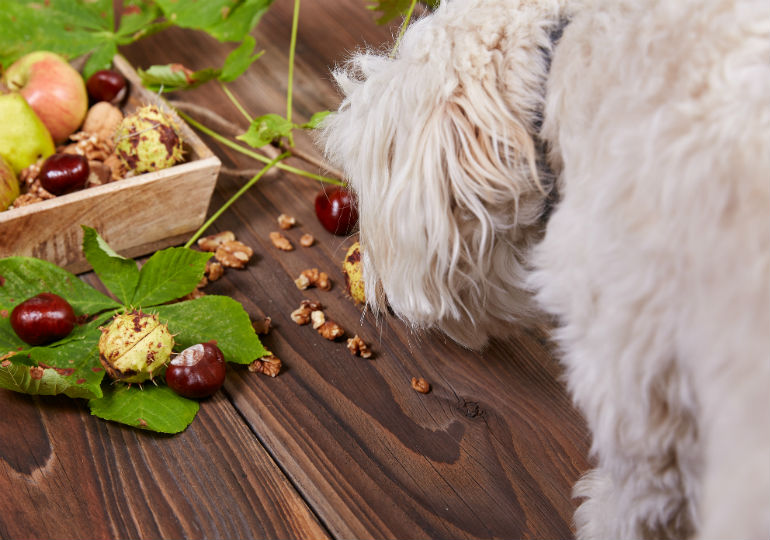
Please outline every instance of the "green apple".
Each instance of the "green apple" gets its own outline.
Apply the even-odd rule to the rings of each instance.
[[[0,155],[11,167],[16,174],[39,159],[50,156],[55,150],[54,142],[47,128],[22,96],[17,91],[5,94],[0,94]]]
[[[0,157],[0,212],[8,208],[8,207],[18,196],[20,192],[19,184],[15,173],[2,157]]]

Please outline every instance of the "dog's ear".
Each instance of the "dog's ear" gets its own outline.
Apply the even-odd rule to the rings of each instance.
[[[514,321],[530,312],[528,293],[524,289],[526,251],[538,229],[546,193],[538,171],[534,135],[546,71],[535,43],[528,42],[525,52],[510,42],[500,27],[495,43],[488,42],[486,31],[459,26],[447,27],[451,18],[441,11],[410,26],[395,59],[370,53],[356,55],[335,77],[345,96],[338,112],[328,119],[321,135],[327,157],[344,171],[358,198],[365,285],[370,305],[382,308],[384,293],[391,308],[416,328],[439,327],[464,344],[475,346],[483,342],[491,326]]]

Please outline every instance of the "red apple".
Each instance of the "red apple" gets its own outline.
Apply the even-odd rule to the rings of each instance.
[[[49,51],[36,51],[22,57],[12,64],[4,74],[3,81],[10,89],[19,91],[40,118],[57,144],[64,141],[79,128],[85,117],[88,105],[88,97],[84,80],[78,71],[73,68],[63,57]]]

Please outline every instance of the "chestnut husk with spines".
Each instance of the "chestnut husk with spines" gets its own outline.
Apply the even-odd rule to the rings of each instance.
[[[110,325],[103,329],[99,342],[99,359],[106,372],[112,379],[127,383],[140,383],[152,378],[162,372],[171,355],[174,343],[174,339],[167,326],[161,322],[156,314],[147,314],[137,310],[116,315]]]

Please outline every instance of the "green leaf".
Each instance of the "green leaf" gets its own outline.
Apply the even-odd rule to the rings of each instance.
[[[266,145],[279,138],[288,136],[294,127],[294,124],[277,114],[272,113],[255,118],[246,132],[236,138],[245,142],[254,148],[258,148]]]
[[[109,69],[112,65],[113,59],[117,51],[117,45],[111,41],[107,41],[92,51],[82,70],[82,74],[85,80],[86,80],[97,71],[104,69]]]
[[[155,307],[151,310],[157,312],[161,320],[167,322],[169,329],[175,336],[175,348],[182,349],[195,344],[214,340],[222,351],[227,361],[240,364],[247,364],[258,358],[265,356],[269,353],[261,343],[251,324],[250,318],[240,303],[233,299],[225,296],[208,295],[193,300]]]
[[[258,23],[262,16],[266,12],[273,0],[214,0],[198,1],[156,0],[166,17],[180,27],[197,29],[205,31],[220,41],[242,41],[246,36]]]
[[[7,362],[0,366],[0,387],[16,392],[37,395],[52,395],[63,394],[71,398],[82,398],[89,399],[103,396],[99,384],[91,381],[77,379],[70,375],[65,375],[52,368],[42,369],[42,376],[38,375],[40,373],[36,368],[11,362]],[[37,374],[33,378],[32,373]]]
[[[72,306],[77,316],[92,315],[107,310],[119,308],[120,304],[106,296],[82,281],[72,274],[49,262],[29,257],[14,256],[0,259],[0,315],[5,311],[9,314],[16,305],[29,298],[42,292],[52,292],[66,299]],[[3,320],[7,323],[6,316],[0,318],[0,328]]]
[[[313,114],[308,122],[299,126],[303,129],[307,129],[309,130],[316,129],[331,112],[332,111],[325,110]]]
[[[120,26],[116,34],[123,36],[130,36],[132,41],[136,38],[146,35],[147,28],[152,26],[152,23],[162,15],[161,10],[154,3],[143,0],[123,0],[123,8],[120,20]],[[131,36],[135,33],[141,33],[141,36]]]
[[[197,87],[206,82],[215,79],[220,76],[221,70],[209,68],[197,71],[193,71],[181,64],[177,64],[158,65],[150,66],[147,70],[137,69],[137,72],[141,79],[143,86],[154,92],[169,92],[187,90]]]
[[[256,44],[255,40],[252,36],[247,35],[241,44],[227,56],[218,79],[223,82],[231,82],[239,77],[249,68],[252,63],[264,54],[264,50],[256,54],[252,54]]]
[[[100,386],[105,373],[99,362],[98,343],[101,333],[98,327],[108,321],[110,316],[104,316],[85,325],[77,325],[68,337],[56,343],[43,347],[32,347],[20,350],[17,354],[6,359],[4,368],[0,367],[0,387],[20,392],[49,395],[62,393],[71,397],[87,398],[100,397],[102,393]],[[45,368],[43,379],[32,378],[30,366],[39,366]]]
[[[89,400],[91,414],[103,419],[117,422],[142,429],[172,434],[181,432],[191,423],[200,408],[198,402],[180,396],[166,386],[157,386],[147,382],[144,386],[119,384],[105,388],[103,397]]]
[[[143,266],[139,274],[139,280],[131,304],[136,307],[146,307],[171,301],[182,297],[192,291],[200,281],[204,274],[206,263],[211,256],[210,252],[202,252],[182,247],[173,247],[154,253]]]
[[[396,18],[406,14],[411,4],[412,0],[370,0],[369,6],[367,4],[367,9],[381,12],[380,17],[376,20],[377,24],[385,24]],[[440,4],[440,0],[425,0],[421,2],[434,10]]]
[[[0,0],[0,63],[6,67],[14,60],[26,53],[38,50],[49,50],[70,58],[77,57],[116,41],[117,37],[114,32],[113,0],[91,0],[87,2],[70,0],[47,0],[43,2],[35,0]],[[136,9],[143,10],[152,3],[145,1],[137,1]]]
[[[103,284],[124,304],[128,304],[133,297],[139,278],[139,270],[135,261],[121,256],[112,250],[95,229],[85,226],[81,226],[84,234],[82,247],[84,255]]]

